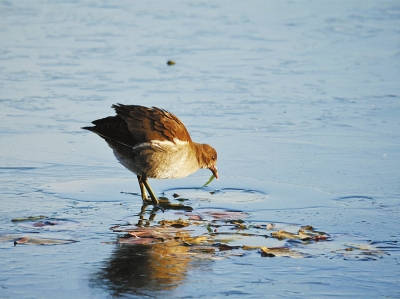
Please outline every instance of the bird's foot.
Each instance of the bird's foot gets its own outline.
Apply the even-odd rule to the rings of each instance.
[[[156,213],[157,210],[161,210],[164,214],[165,210],[165,208],[164,208],[159,201],[154,202],[154,201],[147,199],[141,199],[143,200],[142,211],[143,213],[143,206],[145,210],[146,209],[148,205],[153,205],[153,209]]]
[[[155,211],[160,210],[161,210],[164,214],[165,210],[160,204],[154,204],[153,207],[154,205],[154,209]]]

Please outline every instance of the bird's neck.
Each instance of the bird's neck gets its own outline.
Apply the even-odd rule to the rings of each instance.
[[[193,147],[195,151],[196,155],[196,158],[198,162],[200,168],[207,168],[207,166],[204,160],[204,145],[202,144],[193,142]]]

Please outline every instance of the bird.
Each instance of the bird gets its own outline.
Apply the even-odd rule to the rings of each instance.
[[[143,203],[149,203],[147,191],[154,207],[164,209],[159,205],[159,200],[153,191],[148,181],[149,178],[162,179],[183,178],[201,169],[209,169],[218,180],[217,159],[217,151],[210,145],[193,142],[187,129],[179,118],[167,110],[156,107],[148,107],[137,105],[126,105],[117,103],[111,106],[115,111],[116,115],[103,118],[92,121],[93,126],[82,127],[82,129],[88,130],[102,137],[113,151],[116,158],[125,168],[136,174],[140,189]]]

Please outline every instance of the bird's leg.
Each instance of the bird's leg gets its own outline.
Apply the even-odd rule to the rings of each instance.
[[[146,204],[149,202],[147,194],[143,181],[143,177],[139,175],[137,175],[138,182],[140,187],[141,195],[143,203]]]
[[[141,178],[142,183],[143,183],[147,190],[152,200],[154,206],[161,209],[164,213],[164,208],[161,207],[158,199],[151,188],[149,184],[146,176],[144,174]]]

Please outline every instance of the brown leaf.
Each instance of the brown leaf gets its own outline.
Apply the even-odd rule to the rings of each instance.
[[[244,212],[236,211],[211,211],[205,213],[211,216],[215,219],[220,220],[232,220],[237,219],[246,218],[249,216],[248,213]]]
[[[309,225],[308,225],[300,228],[298,232],[299,235],[306,235],[310,237],[323,236],[327,237],[329,235],[324,232],[320,231],[315,231],[313,227]]]
[[[190,222],[188,220],[184,220],[181,218],[180,218],[176,220],[162,220],[158,222],[161,225],[165,226],[169,226],[177,228],[186,227],[190,225]]]
[[[14,222],[29,221],[33,221],[45,218],[47,218],[46,216],[40,215],[38,216],[32,216],[19,218],[15,218],[10,221]]]
[[[245,250],[250,250],[261,249],[262,246],[251,246],[246,245],[242,246],[242,249]]]
[[[192,220],[199,221],[203,220],[203,217],[200,215],[191,215],[188,219],[188,220]]]
[[[182,238],[183,243],[186,245],[193,245],[208,244],[209,242],[209,236],[198,236],[196,237],[190,237]]]
[[[294,239],[307,240],[311,239],[311,237],[307,235],[301,235],[288,232],[281,230],[280,231],[271,233],[271,236],[280,240],[287,239]]]
[[[39,238],[35,237],[25,236],[26,237],[19,238],[14,240],[14,245],[20,244],[31,245],[56,245],[67,244],[77,242],[74,240],[59,239],[43,238]]]
[[[277,256],[284,257],[299,258],[303,258],[305,255],[302,253],[294,251],[289,248],[285,247],[272,247],[270,248],[266,247],[261,247],[260,251],[262,256],[265,257],[279,257]]]

